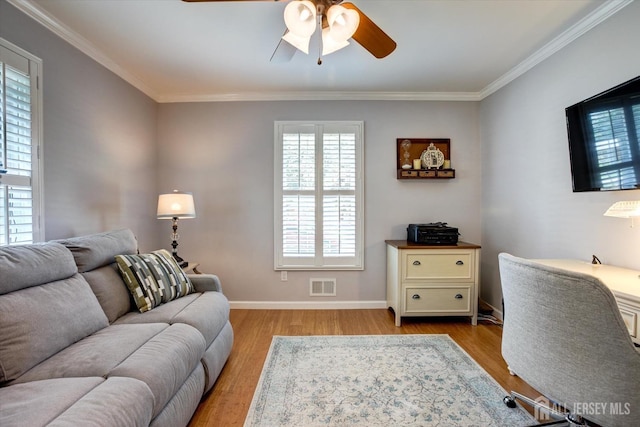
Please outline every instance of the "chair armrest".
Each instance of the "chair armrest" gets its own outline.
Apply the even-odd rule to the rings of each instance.
[[[217,275],[209,274],[187,274],[197,292],[204,292],[211,291],[222,292],[222,288],[220,280]]]

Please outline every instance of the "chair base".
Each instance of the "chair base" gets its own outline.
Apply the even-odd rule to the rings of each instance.
[[[534,400],[517,392],[512,391],[510,395],[504,397],[503,401],[509,408],[516,408],[516,400],[520,400],[533,408],[538,418],[547,419],[551,421],[538,424],[534,426],[540,426],[563,425],[568,427],[585,426],[591,426],[587,420],[576,414],[574,414],[557,404],[550,405],[551,402],[546,398]],[[562,407],[562,410],[557,409]]]

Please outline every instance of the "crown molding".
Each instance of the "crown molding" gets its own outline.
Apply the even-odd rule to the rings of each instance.
[[[394,101],[480,101],[480,93],[476,92],[369,92],[347,91],[294,91],[290,92],[250,92],[218,94],[206,94],[200,95],[192,94],[161,96],[156,100],[160,103],[207,102],[254,101],[296,101],[325,100],[334,101],[338,100],[351,101],[383,101],[387,100]]]
[[[505,86],[557,52],[571,43],[578,38],[609,18],[622,9],[633,2],[633,0],[607,0],[588,15],[575,24],[523,61],[497,79],[479,92],[481,100]]]
[[[478,92],[385,92],[333,91],[255,92],[168,95],[157,93],[149,87],[138,77],[129,72],[91,43],[52,17],[31,0],[6,0],[12,5],[135,87],[157,102],[162,103],[256,101],[360,100],[369,101],[480,101],[505,86],[619,11],[634,1],[632,0],[608,0],[585,17],[523,61]]]
[[[102,65],[145,94],[155,100],[157,100],[157,94],[138,77],[132,74],[113,60],[90,42],[55,19],[35,3],[29,0],[7,0],[7,2],[76,48],[97,62]]]

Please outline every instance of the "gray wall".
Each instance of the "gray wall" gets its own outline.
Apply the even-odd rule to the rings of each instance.
[[[497,266],[497,254],[503,250],[522,257],[543,258],[575,258],[589,261],[594,253],[605,263],[640,269],[640,225],[630,229],[631,221],[602,216],[611,203],[621,200],[634,200],[640,197],[639,190],[603,193],[573,193],[572,188],[564,108],[640,74],[640,56],[637,49],[640,36],[640,2],[635,2],[621,11],[504,88],[481,102],[482,180],[483,199],[482,224],[483,261],[482,265],[483,297],[496,307],[500,307],[501,296]]]
[[[410,223],[445,221],[460,228],[463,239],[480,244],[480,153],[478,139],[478,104],[473,102],[410,102],[308,101],[302,102],[246,102],[163,104],[159,106],[158,125],[159,156],[158,164],[160,191],[176,189],[193,192],[198,218],[180,222],[180,254],[187,260],[200,262],[203,270],[217,273],[225,284],[225,292],[232,301],[385,301],[385,239],[406,239],[406,226]],[[273,270],[273,137],[275,120],[306,120],[363,120],[365,125],[365,270],[356,272],[289,272],[287,282],[280,282],[280,273]],[[442,137],[451,139],[452,164],[458,176],[452,180],[410,182],[396,179],[396,139],[400,138]],[[337,278],[337,296],[330,298],[309,297],[309,281],[310,277]],[[167,242],[171,224],[167,221],[165,228]]]
[[[324,301],[308,297],[309,277],[337,277],[339,296],[328,301],[384,301],[384,240],[404,238],[408,222],[445,221],[460,228],[464,240],[482,244],[482,297],[498,308],[501,297],[496,255],[502,250],[526,257],[570,257],[588,260],[595,253],[605,262],[639,269],[640,225],[632,229],[627,221],[601,216],[614,201],[638,198],[638,192],[572,193],[563,108],[639,74],[640,62],[635,41],[640,40],[640,2],[628,7],[481,103],[467,102],[363,102],[331,101],[158,104],[6,3],[0,0],[0,35],[44,60],[44,159],[46,238],[50,239],[125,227],[135,230],[143,251],[169,246],[170,222],[155,219],[157,193],[178,189],[194,192],[198,218],[180,222],[180,253],[189,260],[201,262],[201,270],[220,274],[231,301]],[[273,269],[273,120],[363,120],[365,124],[365,216],[366,270],[359,272],[290,272],[287,283]],[[409,182],[395,179],[395,139],[399,137],[451,137],[452,161],[457,173],[456,180]]]
[[[126,227],[135,230],[142,247],[151,249],[158,244],[155,204],[157,200],[156,179],[156,126],[157,104],[145,95],[4,1],[0,0],[0,36],[43,60],[43,111],[45,222],[46,240]]]

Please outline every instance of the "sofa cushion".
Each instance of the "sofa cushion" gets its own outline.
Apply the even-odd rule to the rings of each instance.
[[[124,282],[118,273],[114,257],[119,254],[137,254],[137,241],[132,231],[128,229],[123,229],[71,238],[56,240],[70,251],[79,270],[88,282],[96,296],[110,323],[129,311],[132,307],[130,294]]]
[[[0,247],[0,295],[9,293],[21,289],[68,278],[75,274],[77,270],[72,254],[62,245],[53,243],[18,246],[8,246]]]
[[[143,325],[112,325],[99,331],[88,337],[71,345],[34,367],[11,383],[15,384],[51,378],[100,376],[106,377],[109,372],[133,353],[143,346],[149,341],[167,329],[169,325],[165,323],[152,323]]]
[[[115,377],[106,379],[99,377],[87,377],[83,378],[68,378],[44,380],[0,388],[0,419],[3,427],[28,426],[32,427],[45,426],[51,427],[100,426],[127,427],[148,426],[151,419],[153,406],[153,395],[147,385],[141,381],[129,378]]]
[[[194,293],[160,306],[150,311],[142,313],[135,311],[129,312],[117,320],[114,324],[131,324],[140,323],[163,322],[172,324],[177,323],[184,323],[194,327],[204,336],[207,346],[210,345],[225,325],[229,318],[229,303],[225,296],[218,292],[208,292],[204,293]]]
[[[70,345],[109,325],[108,321],[89,285],[81,275],[77,273],[69,278],[0,295],[0,383],[13,380],[29,369]]]
[[[83,273],[113,263],[114,261],[113,257],[118,254],[133,254],[137,253],[137,242],[135,236],[131,230],[127,229],[122,229],[72,238],[57,240],[56,242],[60,243],[67,247],[72,253],[79,272]]]
[[[159,250],[149,254],[129,255],[119,255],[115,257],[120,272],[140,312],[148,311],[159,305],[187,295],[193,291],[193,286],[187,276],[169,253],[165,250]]]
[[[154,396],[154,405],[153,416],[155,417],[182,385],[200,361],[205,351],[205,340],[198,331],[187,325],[181,324],[171,325],[160,323],[130,325],[112,325],[68,347],[39,364],[14,381],[11,385],[51,378],[85,377],[92,376],[137,378],[148,385]]]
[[[205,384],[205,374],[203,365],[199,363],[187,380],[169,402],[155,418],[151,422],[150,427],[164,427],[187,426],[196,410],[202,398]],[[222,422],[213,422],[212,424],[220,425]]]
[[[121,316],[131,311],[133,305],[132,297],[119,272],[115,262],[111,264],[103,266],[81,274],[86,279],[97,298],[110,323],[112,323]]]
[[[231,352],[233,345],[234,333],[230,322],[228,320],[225,325],[213,342],[207,349],[203,358],[201,360],[206,372],[206,377],[205,394],[212,388],[223,368]]]

